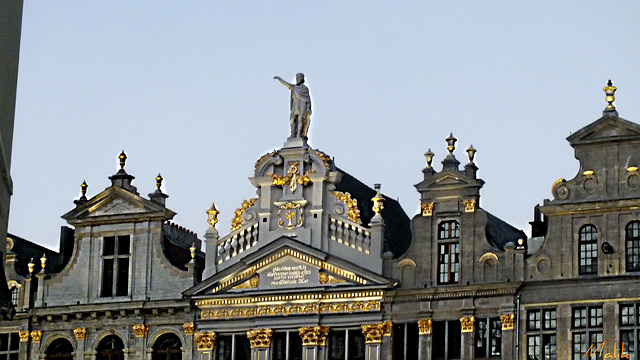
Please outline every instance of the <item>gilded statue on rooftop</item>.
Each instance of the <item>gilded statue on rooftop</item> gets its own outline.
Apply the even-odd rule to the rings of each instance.
[[[311,109],[311,101],[308,87],[304,83],[305,81],[303,73],[296,73],[296,83],[294,84],[288,83],[278,76],[273,77],[278,80],[291,91],[290,100],[290,114],[291,138],[299,138],[308,139],[307,135],[310,123]]]

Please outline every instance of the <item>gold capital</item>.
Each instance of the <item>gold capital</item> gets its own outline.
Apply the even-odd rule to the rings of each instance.
[[[210,332],[199,332],[195,333],[194,337],[194,341],[195,341],[197,345],[197,349],[201,351],[206,350],[212,350],[214,346],[216,338],[216,333],[212,331]]]
[[[135,334],[135,337],[146,337],[148,333],[148,326],[144,324],[136,324],[134,325],[133,326],[133,330]]]
[[[188,336],[192,336],[194,333],[194,323],[192,322],[187,322],[189,323],[184,323],[183,326],[184,334]]]
[[[327,337],[329,330],[329,326],[311,326],[307,327],[303,327],[299,328],[299,334],[302,339],[303,346],[325,346]]]
[[[31,332],[31,336],[33,340],[33,342],[38,343],[39,343],[42,337],[42,331],[38,330],[35,330]]]
[[[382,343],[382,336],[390,336],[391,334],[392,323],[389,321],[381,323],[375,324],[365,324],[361,325],[363,334],[365,335],[365,341],[367,344],[371,344]]]
[[[434,203],[424,203],[426,204],[421,204],[422,216],[427,217],[429,217],[433,215],[433,213]]]
[[[513,330],[514,328],[515,314],[511,313],[512,314],[504,314],[500,315],[500,319],[502,324],[502,330]]]
[[[271,329],[253,329],[247,331],[247,336],[250,342],[250,346],[253,350],[253,348],[269,348],[271,345],[273,330]]]
[[[418,322],[419,331],[419,335],[427,335],[431,334],[432,324],[432,319],[419,319]]]
[[[84,340],[86,337],[87,329],[83,327],[79,327],[74,329],[74,334],[76,338],[76,340]]]
[[[462,327],[462,331],[460,332],[464,333],[473,332],[474,324],[475,319],[474,316],[466,316],[461,318],[460,319],[461,325]]]
[[[19,331],[20,342],[27,342],[29,337],[29,331]]]

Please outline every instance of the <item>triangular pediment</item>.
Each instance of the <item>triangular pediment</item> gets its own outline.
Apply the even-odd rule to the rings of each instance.
[[[185,294],[198,297],[203,296],[241,294],[247,293],[256,294],[263,292],[283,292],[333,289],[342,288],[385,288],[393,285],[395,280],[385,278],[353,264],[332,256],[287,237],[282,237],[258,252],[250,254],[231,267],[225,269],[185,292]]]
[[[66,214],[61,216],[71,224],[75,224],[83,222],[97,222],[112,218],[116,218],[122,220],[125,218],[152,217],[160,217],[168,219],[173,217],[175,213],[161,205],[138,195],[116,186],[112,186],[85,202],[79,203],[77,207]]]
[[[616,116],[606,116],[584,127],[568,137],[567,138],[571,145],[576,145],[615,140],[630,140],[635,139],[640,140],[640,125],[634,123]]]

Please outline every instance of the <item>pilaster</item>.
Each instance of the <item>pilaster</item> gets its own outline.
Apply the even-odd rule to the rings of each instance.
[[[271,360],[271,346],[273,331],[272,329],[254,329],[247,331],[247,336],[250,342],[251,352],[251,360]]]
[[[142,360],[147,360],[143,357],[146,353],[146,346],[148,330],[148,325],[144,324],[133,324],[133,330],[135,337],[135,344],[133,349],[131,349],[133,353],[133,357]]]
[[[79,327],[74,329],[74,333],[76,340],[76,352],[74,358],[74,360],[84,360],[84,356],[85,342],[86,337],[87,329],[83,327]]]
[[[470,360],[474,358],[474,324],[475,320],[474,316],[464,316],[460,318],[461,326],[461,360]]]
[[[198,332],[193,334],[193,338],[197,346],[198,355],[197,356],[197,360],[212,360],[213,356],[212,353],[214,348],[216,337],[216,333],[212,331],[213,332]]]
[[[183,349],[183,355],[183,359],[188,360],[197,359],[194,355],[194,349],[193,345],[194,341],[193,339],[194,333],[194,329],[195,327],[193,322],[183,323],[183,329],[185,337],[185,343]]]
[[[386,341],[390,341],[391,326],[391,322],[382,322],[384,323],[372,324],[362,324],[362,331],[365,337],[365,360],[380,360],[384,359],[382,356],[382,349],[383,337],[387,337]]]
[[[511,357],[516,358],[517,356],[514,346],[515,340],[516,335],[514,330],[515,316],[514,312],[509,314],[501,314],[500,318],[502,325],[502,344],[501,353],[503,357]]]
[[[418,360],[431,360],[431,356],[432,354],[431,350],[432,344],[432,319],[429,318],[425,319],[418,319],[419,335],[419,347]]]
[[[29,335],[30,335],[29,331],[19,331],[20,342],[19,347],[19,360],[26,360],[28,359],[29,351]]]
[[[299,328],[299,334],[302,339],[303,349],[302,360],[327,360],[326,341],[329,331],[329,327],[325,326],[310,326]]]

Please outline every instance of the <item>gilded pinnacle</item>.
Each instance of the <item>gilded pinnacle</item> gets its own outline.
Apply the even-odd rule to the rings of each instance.
[[[453,151],[455,150],[455,144],[457,140],[453,135],[451,132],[449,136],[446,140],[447,144],[447,150],[448,150],[450,155],[453,155]]]
[[[211,227],[215,227],[216,223],[218,222],[218,218],[217,217],[219,213],[215,206],[215,202],[214,204],[213,202],[211,206],[206,212],[208,216],[208,223],[209,223]]]
[[[430,147],[427,152],[424,154],[426,158],[427,164],[427,168],[431,168],[433,166],[431,166],[433,159],[433,158],[435,154],[431,151]]]
[[[606,108],[605,107],[605,111],[614,111],[616,107],[612,104],[615,100],[615,92],[617,89],[613,84],[611,80],[609,79],[606,87],[603,88],[604,91],[606,95],[606,100],[608,104]]]
[[[119,159],[119,163],[122,170],[124,170],[124,169],[126,162],[127,156],[123,149],[121,153],[118,157]]]
[[[156,179],[157,190],[160,191],[161,191],[161,187],[163,179],[160,173],[159,173],[155,179]]]

